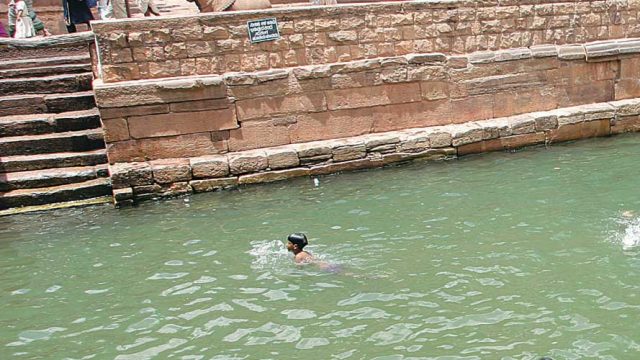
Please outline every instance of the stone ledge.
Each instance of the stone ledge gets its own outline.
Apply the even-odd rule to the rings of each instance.
[[[311,142],[218,155],[145,162],[119,163],[110,165],[115,202],[125,204],[131,201],[188,194],[194,192],[213,191],[242,185],[278,181],[295,177],[319,175],[351,170],[380,167],[394,163],[417,160],[441,160],[469,154],[491,151],[510,150],[541,143],[548,144],[564,141],[622,133],[640,131],[640,98],[565,108],[460,124],[410,129],[345,138]]]

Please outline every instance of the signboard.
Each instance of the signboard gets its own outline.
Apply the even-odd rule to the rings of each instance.
[[[267,18],[265,19],[253,20],[247,22],[247,26],[249,37],[251,43],[257,43],[267,41],[272,41],[280,39],[280,36],[278,28],[276,18]]]

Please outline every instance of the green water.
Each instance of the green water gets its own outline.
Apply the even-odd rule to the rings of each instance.
[[[536,359],[544,355],[559,359],[640,359],[640,246],[634,247],[640,240],[640,135],[628,135],[532,149],[515,153],[491,153],[438,163],[421,163],[320,178],[318,187],[309,178],[145,204],[118,210],[103,206],[0,218],[0,359],[334,359]],[[294,230],[310,234],[309,251],[342,269],[338,273],[293,265],[281,239]]]

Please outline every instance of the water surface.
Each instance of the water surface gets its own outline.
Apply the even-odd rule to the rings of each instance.
[[[559,359],[634,359],[640,357],[640,260],[639,135],[629,135],[531,149],[515,153],[491,153],[438,163],[422,163],[321,177],[317,187],[310,178],[142,204],[136,208],[114,209],[102,206],[0,218],[0,359],[283,359],[305,357],[312,359],[532,359],[544,355]],[[306,232],[310,238],[309,250],[322,260],[341,265],[341,274],[294,265],[281,240],[293,231]]]

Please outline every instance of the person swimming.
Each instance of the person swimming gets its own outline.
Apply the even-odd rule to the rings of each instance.
[[[292,233],[287,238],[287,251],[294,253],[294,261],[299,264],[313,262],[313,256],[308,252],[304,250],[304,246],[308,245],[308,240],[305,234],[301,233]]]
[[[334,273],[338,273],[342,271],[342,267],[337,264],[328,263],[317,259],[310,253],[304,250],[304,247],[308,245],[308,240],[306,235],[302,233],[292,233],[287,238],[287,250],[293,253],[295,263],[301,265],[308,264],[312,264],[316,266],[321,270]]]

